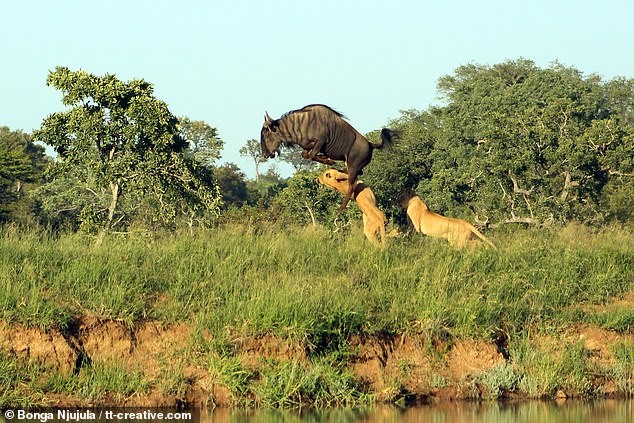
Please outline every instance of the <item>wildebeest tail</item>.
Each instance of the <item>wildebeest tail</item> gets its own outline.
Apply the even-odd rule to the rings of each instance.
[[[380,143],[376,144],[372,144],[374,148],[381,148],[387,144],[391,144],[393,140],[398,134],[394,131],[387,128],[382,128],[381,133],[380,139],[381,139]]]

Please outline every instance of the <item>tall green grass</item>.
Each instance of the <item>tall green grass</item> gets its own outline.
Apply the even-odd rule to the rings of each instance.
[[[60,375],[55,373],[49,374],[42,386],[43,391],[77,396],[94,402],[98,402],[110,399],[121,401],[134,394],[143,394],[148,392],[151,386],[141,371],[131,371],[120,365],[114,364],[97,363],[82,368],[78,375]]]
[[[611,348],[616,358],[616,364],[612,370],[612,376],[616,381],[618,388],[629,397],[634,397],[634,345],[623,343],[618,343]]]
[[[42,370],[38,365],[23,365],[19,363],[6,353],[0,351],[0,410],[10,406],[16,406],[29,407],[36,403],[39,398],[36,393],[23,391],[20,387],[38,379],[38,376]]]
[[[76,234],[57,237],[44,233],[0,229],[0,320],[48,329],[71,330],[84,315],[134,324],[145,319],[191,323],[199,337],[184,347],[183,363],[165,363],[161,381],[147,381],[141,372],[128,374],[128,370],[106,362],[84,367],[75,375],[57,375],[34,366],[0,354],[0,404],[37,404],[45,391],[79,395],[97,402],[109,397],[120,398],[154,388],[183,397],[188,383],[183,373],[184,362],[195,362],[230,390],[238,404],[287,408],[301,405],[366,404],[372,400],[351,374],[346,361],[354,352],[348,344],[350,334],[421,333],[450,342],[453,337],[504,337],[511,360],[476,377],[473,381],[487,388],[492,399],[518,389],[532,396],[551,396],[559,390],[592,394],[593,377],[604,370],[593,368],[588,351],[580,344],[564,345],[559,355],[531,345],[531,332],[553,332],[588,321],[625,333],[631,329],[632,313],[626,304],[600,313],[601,306],[634,290],[634,234],[630,230],[610,228],[594,231],[575,225],[549,230],[517,230],[490,234],[500,250],[455,251],[444,241],[415,235],[392,239],[384,250],[369,246],[360,233],[336,234],[320,228],[276,228],[261,230],[232,226],[189,233],[147,236],[109,237],[100,248],[94,248],[92,238]],[[300,341],[308,350],[309,360],[268,361],[253,369],[241,362],[231,341],[235,336],[271,334]],[[632,347],[627,343],[614,349],[617,364],[610,370],[623,392],[632,393]]]
[[[37,407],[47,403],[43,401],[47,394],[54,393],[77,397],[88,400],[92,403],[109,399],[117,401],[121,401],[134,394],[142,394],[148,392],[151,385],[141,372],[135,372],[115,364],[105,364],[101,363],[84,367],[77,375],[71,374],[62,375],[54,368],[26,362],[13,356],[0,352],[0,408],[20,406],[25,407]]]
[[[87,314],[132,323],[148,318],[169,322],[186,320],[213,331],[230,329],[250,335],[265,332],[307,341],[315,352],[337,348],[338,343],[352,333],[372,334],[422,330],[461,336],[487,336],[497,331],[516,332],[532,326],[555,327],[576,322],[580,316],[570,310],[582,304],[601,304],[634,289],[634,234],[626,230],[607,229],[591,233],[588,229],[528,230],[491,234],[500,250],[478,249],[472,252],[455,251],[445,242],[420,236],[392,239],[385,251],[370,246],[357,234],[348,237],[317,228],[258,231],[237,227],[224,227],[214,230],[202,230],[193,234],[160,234],[153,237],[110,237],[96,250],[91,239],[80,235],[67,235],[57,239],[42,233],[0,232],[0,284],[8,288],[0,290],[0,318],[33,326],[66,328],[72,320]]]

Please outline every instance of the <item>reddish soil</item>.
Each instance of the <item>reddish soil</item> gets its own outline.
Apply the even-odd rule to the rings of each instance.
[[[0,322],[0,350],[26,362],[37,363],[66,376],[72,375],[84,362],[116,364],[134,372],[141,372],[154,388],[148,393],[111,401],[112,405],[163,406],[171,407],[184,404],[203,406],[231,406],[232,399],[229,391],[209,366],[210,358],[197,349],[197,340],[211,340],[210,334],[196,334],[190,326],[183,324],[165,326],[156,322],[145,322],[132,327],[116,321],[102,321],[93,317],[85,317],[68,334],[53,330],[46,331]],[[403,395],[416,400],[427,399],[436,400],[474,398],[474,384],[468,382],[476,375],[504,362],[505,358],[494,343],[481,340],[456,340],[452,344],[434,345],[420,335],[399,335],[386,337],[353,337],[349,340],[354,353],[350,360],[350,367],[370,392],[376,393],[378,400],[391,401]],[[266,359],[308,361],[306,349],[301,343],[272,336],[236,337],[231,340],[231,346],[245,367],[256,369]],[[541,337],[535,343],[542,348],[556,350],[561,343],[581,340],[597,363],[610,364],[613,360],[610,345],[621,341],[634,342],[633,335],[626,336],[591,326],[581,326],[568,332],[560,339]],[[50,394],[45,397],[46,404],[60,406],[74,406],[89,405],[81,399],[58,394]],[[184,380],[184,388],[178,393],[164,393],[162,381],[176,374]],[[607,393],[614,392],[614,384],[606,381],[604,389]]]

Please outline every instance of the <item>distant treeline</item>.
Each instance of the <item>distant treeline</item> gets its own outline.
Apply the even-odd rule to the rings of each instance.
[[[597,75],[584,76],[579,70],[556,63],[544,69],[525,59],[488,66],[468,64],[437,81],[443,104],[423,111],[407,110],[388,125],[401,134],[391,147],[376,152],[362,179],[373,189],[382,207],[395,224],[404,222],[404,213],[396,207],[398,195],[406,190],[414,190],[436,211],[494,227],[507,223],[542,226],[575,220],[594,225],[632,221],[634,206],[634,79],[618,78],[606,81]],[[32,135],[0,126],[0,222],[70,231],[84,230],[104,235],[112,231],[216,225],[220,222],[346,225],[358,213],[353,205],[342,215],[337,214],[338,194],[317,185],[314,177],[322,169],[299,159],[299,151],[285,151],[281,158],[293,164],[298,172],[285,180],[272,170],[249,181],[235,164],[217,165],[223,143],[215,128],[204,122],[175,117],[163,102],[154,97],[152,85],[140,79],[122,83],[114,75],[97,76],[60,67],[49,73],[48,83],[62,92],[67,111],[50,114]],[[260,162],[257,140],[248,140],[240,153],[253,158],[257,169]],[[55,160],[46,155],[42,143],[50,145],[57,153]],[[246,122],[257,133],[261,122]],[[379,127],[367,136],[376,142]]]

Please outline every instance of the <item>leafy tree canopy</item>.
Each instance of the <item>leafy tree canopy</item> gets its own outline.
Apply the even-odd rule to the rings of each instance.
[[[16,212],[17,203],[24,198],[25,186],[39,182],[43,174],[43,170],[49,161],[44,152],[44,148],[33,143],[29,135],[21,131],[12,131],[3,125],[0,129],[0,220],[17,219]]]
[[[197,161],[206,166],[213,166],[216,160],[220,159],[222,150],[224,143],[219,137],[217,129],[202,121],[193,121],[186,117],[179,118],[180,130],[180,135],[184,140],[188,142],[188,151]]]
[[[260,171],[259,167],[260,163],[268,161],[262,154],[261,151],[260,142],[255,139],[250,139],[238,150],[241,156],[250,158],[253,160],[255,167],[255,174],[256,182],[259,182],[260,178]]]
[[[214,169],[214,173],[220,189],[223,199],[224,206],[241,206],[247,201],[247,185],[244,173],[240,171],[237,165],[233,163],[228,163]]]
[[[337,230],[349,227],[352,219],[360,217],[360,211],[353,200],[344,212],[339,212],[338,207],[343,195],[333,189],[325,187],[317,182],[317,177],[326,168],[322,166],[318,169],[307,171],[299,171],[287,181],[287,186],[282,189],[273,201],[282,211],[282,217],[289,221],[306,225],[314,225],[321,224]]]
[[[210,212],[218,214],[219,207],[219,193],[213,181],[196,162],[187,158],[184,153],[188,143],[180,134],[177,120],[164,102],[154,98],[152,85],[142,80],[120,81],[114,75],[96,76],[83,71],[72,71],[64,67],[58,67],[48,75],[47,84],[62,92],[62,102],[68,109],[48,116],[34,135],[35,139],[53,146],[59,157],[59,163],[56,167],[58,174],[93,182],[97,188],[106,189],[111,200],[105,209],[97,207],[95,212],[101,216],[98,220],[102,221],[99,243],[115,222],[126,222],[125,213],[120,206],[121,197],[130,196],[146,199],[154,210],[158,219],[166,223],[173,222],[176,217],[184,214],[190,218]]]
[[[542,70],[531,61],[521,59],[492,66],[470,65],[459,67],[454,74],[439,79],[438,88],[446,104],[423,112],[407,111],[391,124],[402,132],[401,143],[376,155],[366,172],[366,178],[388,209],[403,190],[414,189],[428,202],[431,208],[443,213],[486,220],[495,223],[521,222],[540,225],[574,219],[589,222],[602,222],[618,216],[606,207],[606,190],[612,190],[621,197],[633,190],[634,153],[632,117],[634,113],[634,85],[631,80],[618,79],[604,83],[598,75],[583,76],[578,70],[557,64]]]

